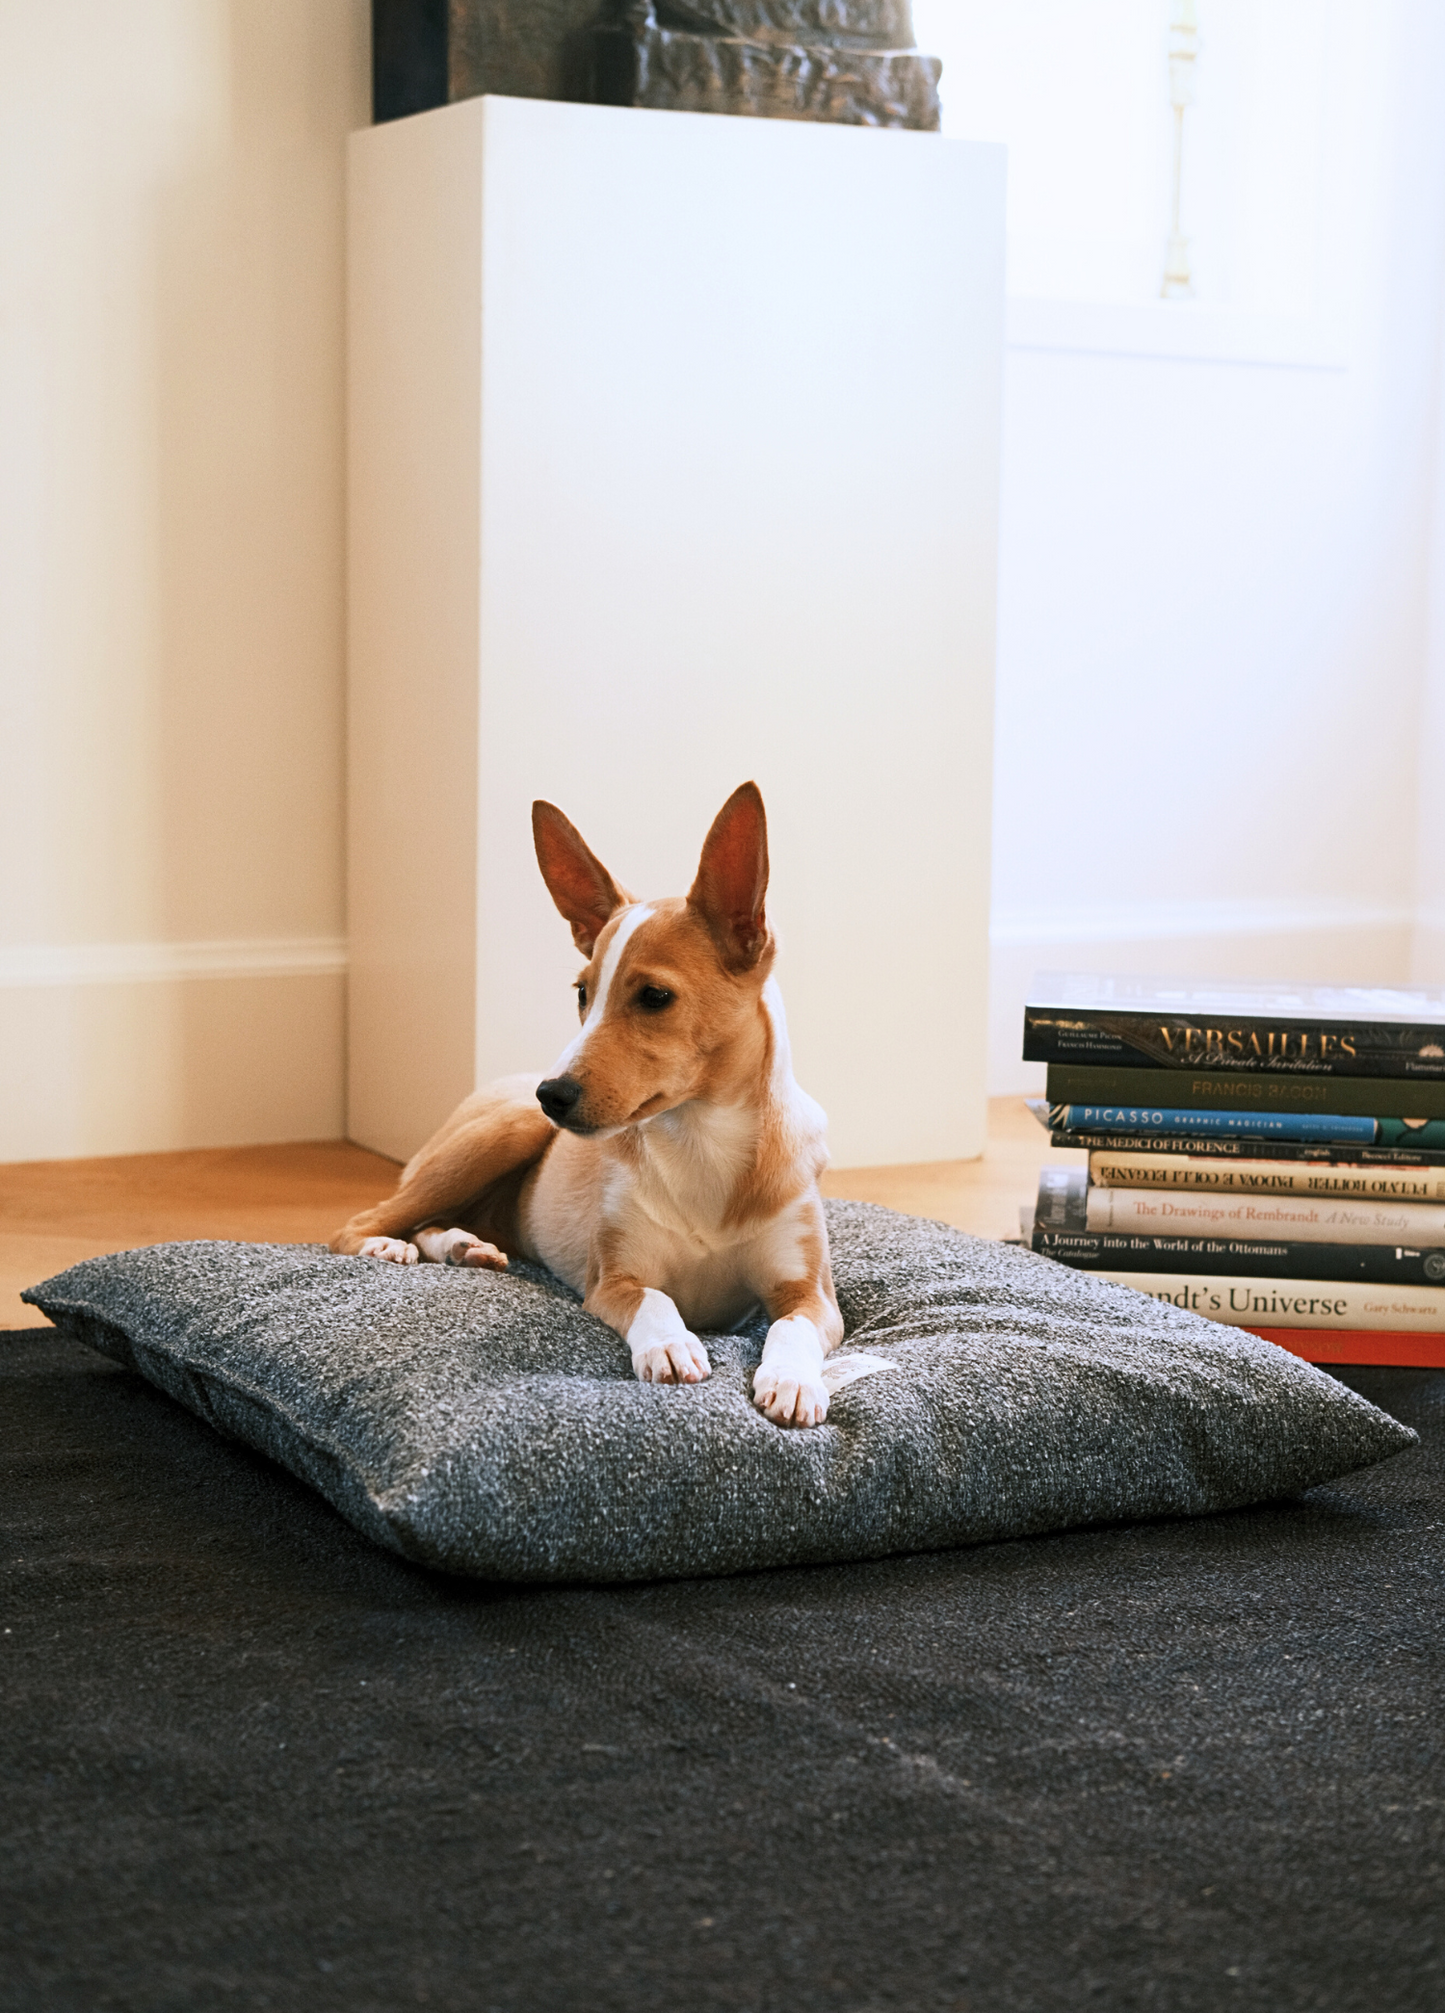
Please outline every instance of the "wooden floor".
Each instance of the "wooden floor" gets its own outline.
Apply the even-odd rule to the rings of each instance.
[[[42,1316],[18,1300],[21,1289],[87,1257],[150,1243],[197,1238],[319,1243],[354,1212],[387,1194],[395,1184],[397,1164],[344,1141],[0,1165],[0,1329],[44,1324]],[[991,1104],[988,1148],[980,1160],[830,1173],[823,1184],[829,1195],[874,1201],[991,1237],[1018,1235],[1018,1205],[1033,1198],[1040,1164],[1083,1159],[1053,1151],[1021,1099],[999,1099]]]

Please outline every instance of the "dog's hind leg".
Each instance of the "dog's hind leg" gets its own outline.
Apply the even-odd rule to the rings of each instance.
[[[505,1078],[467,1098],[406,1166],[394,1195],[354,1217],[330,1239],[330,1248],[339,1254],[372,1256],[404,1264],[426,1261],[496,1268],[507,1265],[505,1245],[518,1250],[517,1201],[523,1182],[558,1134],[535,1101],[536,1076]]]
[[[422,1262],[427,1262],[505,1270],[508,1262],[507,1254],[494,1243],[478,1238],[473,1232],[458,1226],[447,1228],[433,1226],[413,1231],[410,1241],[416,1248]],[[362,1255],[386,1255],[369,1253],[364,1245]]]

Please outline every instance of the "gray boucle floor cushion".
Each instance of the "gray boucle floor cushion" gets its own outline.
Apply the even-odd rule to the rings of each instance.
[[[301,1476],[376,1542],[434,1568],[497,1579],[618,1581],[871,1557],[1122,1519],[1199,1514],[1291,1494],[1402,1451],[1417,1436],[1340,1383],[1271,1344],[1018,1250],[865,1204],[831,1202],[827,1208],[846,1342],[889,1364],[835,1392],[827,1424],[810,1431],[781,1431],[758,1414],[747,1395],[764,1328],[707,1339],[714,1375],[697,1388],[637,1383],[625,1344],[541,1269],[516,1264],[507,1275],[334,1256],[320,1248],[195,1242],[140,1249],[76,1265],[25,1295],[65,1332],[137,1370],[207,1420]]]

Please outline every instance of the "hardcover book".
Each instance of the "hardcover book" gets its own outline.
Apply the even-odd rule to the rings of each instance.
[[[1445,1082],[1445,993],[1409,990],[1186,984],[1176,980],[1049,973],[1038,975],[1025,1014],[1023,1059],[1081,1066],[1223,1072],[1234,1075],[1353,1077]]]
[[[1095,1275],[1230,1326],[1259,1329],[1311,1328],[1439,1335],[1445,1332],[1445,1287],[1395,1287],[1313,1279],[1279,1280],[1244,1275],[1224,1276],[1176,1273],[1148,1273],[1102,1268]]]
[[[1333,1143],[1317,1140],[1292,1140],[1274,1132],[1247,1135],[1212,1131],[1213,1114],[1190,1114],[1195,1121],[1210,1119],[1212,1128],[1171,1133],[1162,1128],[1094,1127],[1071,1125],[1071,1108],[1059,1107],[1052,1111],[1044,1099],[1028,1100],[1029,1109],[1048,1134],[1051,1147],[1072,1151],[1153,1154],[1175,1153],[1221,1160],[1287,1160],[1323,1166],[1341,1164],[1387,1168],[1415,1168],[1445,1166],[1445,1123],[1435,1122],[1434,1127],[1400,1128],[1399,1135],[1412,1141],[1438,1137],[1442,1145],[1372,1146],[1359,1141]]]
[[[1445,1333],[1271,1328],[1267,1326],[1254,1326],[1248,1331],[1285,1349],[1304,1360],[1320,1364],[1445,1368]]]
[[[1080,1134],[1097,1134],[1101,1143],[1130,1134],[1163,1146],[1180,1140],[1195,1150],[1207,1150],[1211,1141],[1275,1141],[1325,1151],[1334,1148],[1358,1149],[1361,1154],[1382,1146],[1437,1153],[1445,1149],[1445,1121],[1378,1119],[1357,1116],[1183,1110],[1160,1107],[1074,1105],[1047,1107],[1052,1130]]]
[[[1417,1248],[1445,1246],[1445,1204],[1323,1197],[1102,1188],[1090,1187],[1086,1197],[1086,1229],[1162,1235],[1172,1234],[1327,1243],[1395,1243]]]
[[[1087,1229],[1087,1204],[1090,1182],[1087,1168],[1044,1167],[1040,1171],[1032,1227],[1060,1231],[1083,1231]]]
[[[1282,1160],[1231,1161],[1197,1154],[1096,1150],[1090,1154],[1088,1177],[1093,1186],[1218,1192],[1370,1198],[1392,1201],[1445,1203],[1445,1171]]]
[[[1291,1280],[1307,1277],[1334,1282],[1350,1281],[1391,1286],[1445,1286],[1445,1250],[1414,1250],[1394,1245],[1336,1244],[1057,1231],[1036,1227],[1030,1246],[1038,1254],[1082,1270],[1222,1275]]]
[[[1445,1119],[1445,1080],[1405,1081],[1397,1079],[1233,1074],[1222,1070],[1209,1071],[1090,1067],[1053,1063],[1048,1066],[1046,1095],[1051,1104],[1107,1106],[1141,1110],[1224,1110],[1233,1115],[1245,1113],[1424,1119]]]
[[[1417,1250],[1445,1247],[1445,1203],[1372,1197],[1096,1186],[1090,1182],[1087,1168],[1046,1168],[1041,1170],[1034,1214],[1034,1232],[1112,1234],[1160,1238],[1203,1238],[1281,1243],[1398,1245]],[[1445,1283],[1445,1253],[1443,1249],[1438,1277]]]

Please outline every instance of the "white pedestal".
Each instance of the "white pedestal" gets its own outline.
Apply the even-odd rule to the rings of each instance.
[[[1003,249],[1004,152],[929,135],[482,98],[353,136],[350,253],[350,1136],[405,1157],[478,1080],[550,1063],[573,1032],[576,955],[533,862],[528,807],[538,795],[561,805],[617,877],[641,896],[686,892],[709,820],[736,783],[755,777],[770,812],[773,914],[799,1081],[829,1110],[835,1163],[856,1166],[971,1156],[983,1149],[992,684]]]

